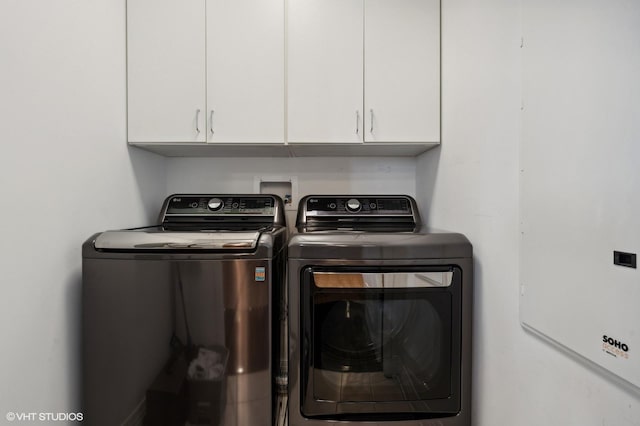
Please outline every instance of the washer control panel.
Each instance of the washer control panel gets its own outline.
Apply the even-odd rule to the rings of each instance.
[[[193,216],[230,215],[250,215],[273,216],[276,204],[274,198],[270,196],[238,196],[210,195],[200,196],[180,195],[171,197],[166,205],[165,216],[170,216],[177,215],[182,216],[186,215]]]
[[[347,196],[343,197],[329,196],[315,196],[307,199],[304,214],[309,217],[314,216],[346,216],[350,215],[383,216],[413,216],[412,204],[409,198],[404,196]]]

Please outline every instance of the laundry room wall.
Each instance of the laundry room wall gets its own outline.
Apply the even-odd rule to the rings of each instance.
[[[640,213],[640,169],[637,164],[640,157],[640,79],[640,2],[625,1],[571,0],[558,5],[549,0],[524,0],[523,5],[523,97],[520,187],[521,191],[520,300],[520,317],[524,325],[561,344],[635,385],[635,392],[640,394],[640,365],[636,357],[640,342],[640,311],[636,308],[640,297],[640,270],[614,264],[613,250],[635,253],[640,252],[640,226],[636,223]],[[627,350],[620,357],[613,351],[603,351],[603,334],[622,343]]]
[[[605,374],[596,371],[570,355],[555,348],[524,330],[519,323],[519,160],[522,71],[521,51],[522,17],[521,3],[507,0],[490,0],[479,2],[459,0],[442,2],[442,146],[419,156],[416,168],[416,190],[420,206],[430,226],[466,233],[474,246],[475,288],[474,336],[473,413],[475,426],[515,425],[520,426],[558,425],[567,426],[640,426],[640,396],[616,384]],[[595,0],[586,2],[527,2],[534,8],[546,9],[532,25],[554,31],[547,39],[562,38],[573,19],[590,7],[592,15],[613,21],[624,19],[633,2]],[[578,126],[581,135],[598,135],[596,115],[570,124],[564,117],[571,116],[571,102],[567,102],[565,109],[556,112],[557,123]],[[549,55],[535,58],[540,69],[553,69],[568,53],[555,43],[548,42]],[[581,140],[583,156],[589,145],[607,143],[589,136]],[[575,47],[583,52],[589,49],[589,38],[576,38]],[[551,94],[545,99],[535,99],[551,105],[558,101]],[[550,17],[555,21],[553,27],[548,26]],[[623,64],[612,63],[610,69]],[[570,79],[560,84],[571,85]],[[548,133],[539,128],[541,136]],[[568,193],[566,203],[573,199]]]
[[[520,10],[518,2],[507,0],[442,2],[442,146],[419,156],[417,166],[417,198],[427,222],[432,227],[465,233],[474,246],[474,294],[472,412],[474,426],[539,425],[545,413],[521,396],[520,368],[533,369],[521,360],[527,355],[520,348],[524,339],[518,320],[517,288],[518,238],[517,214],[518,198],[518,153],[520,94]],[[565,425],[559,422],[552,421],[546,424]]]
[[[296,207],[300,197],[311,194],[354,194],[359,193],[400,194],[415,195],[415,171],[416,159],[411,157],[371,157],[325,158],[321,157],[306,158],[172,158],[167,160],[167,193],[192,192],[219,192],[254,193],[256,179],[263,178],[267,179],[290,178],[297,182],[297,194],[293,194],[292,208]],[[295,215],[291,212],[286,216],[290,225],[294,225]]]
[[[0,3],[0,138],[3,150],[0,155],[1,217],[0,259],[2,274],[0,289],[0,323],[2,342],[0,357],[0,423],[4,423],[7,413],[65,413],[80,409],[80,327],[81,245],[92,233],[106,229],[142,225],[154,220],[165,190],[164,158],[126,146],[125,1],[101,0],[86,1],[70,0],[5,0]]]

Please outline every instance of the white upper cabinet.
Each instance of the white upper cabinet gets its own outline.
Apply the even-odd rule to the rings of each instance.
[[[363,142],[363,22],[364,0],[288,0],[288,104],[288,142]]]
[[[204,1],[157,0],[129,0],[127,4],[128,98],[128,141],[133,142],[204,142],[206,137],[205,126],[206,93],[205,78],[205,5]]]
[[[440,138],[440,0],[365,0],[364,89],[365,129],[365,141],[380,142],[438,142]]]
[[[415,155],[440,143],[440,0],[127,0],[128,142],[165,155]]]
[[[284,143],[284,0],[208,0],[207,5],[207,135],[209,142]]]
[[[440,0],[289,0],[288,8],[288,141],[294,143],[351,142],[420,143],[437,143],[440,139]]]
[[[284,143],[284,0],[127,0],[128,26],[128,142],[155,143],[200,142],[229,143]]]

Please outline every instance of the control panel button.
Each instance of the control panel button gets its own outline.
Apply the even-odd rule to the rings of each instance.
[[[217,211],[221,209],[224,205],[224,202],[219,198],[213,198],[208,201],[208,208],[213,211]]]
[[[346,205],[346,209],[351,212],[356,212],[360,211],[361,207],[361,202],[357,199],[352,198],[347,201]]]

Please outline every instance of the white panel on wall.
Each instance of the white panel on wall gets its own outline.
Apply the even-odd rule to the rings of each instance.
[[[525,0],[523,12],[524,37],[523,60],[523,96],[521,169],[521,320],[525,326],[578,354],[640,388],[640,271],[613,264],[613,250],[640,253],[640,167],[640,102],[640,3],[622,0],[608,1],[595,0],[558,2],[534,0]]]

